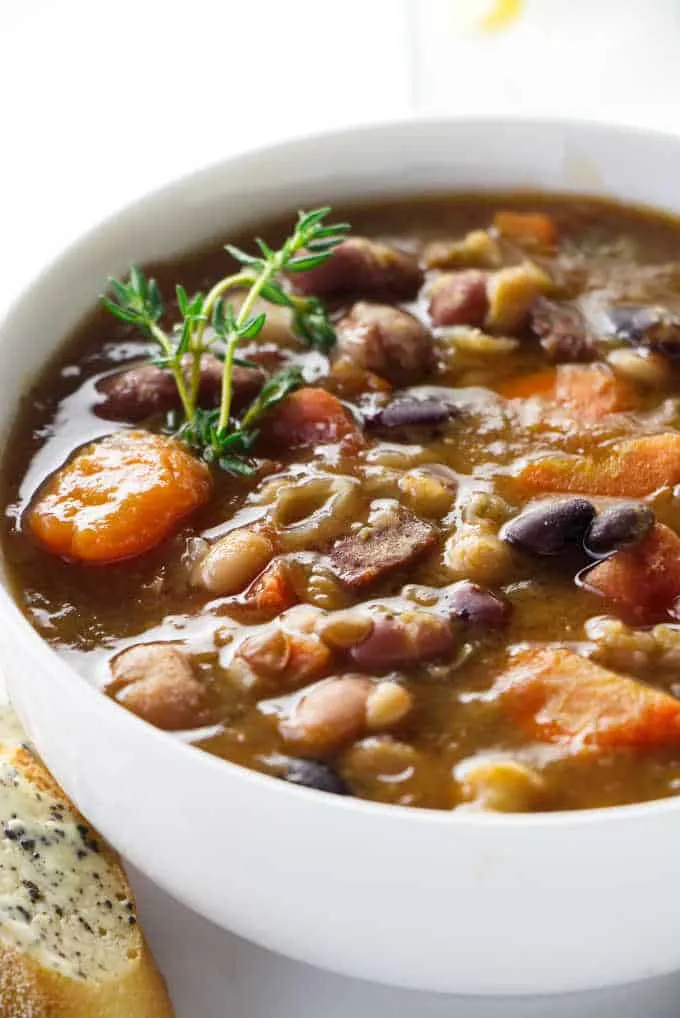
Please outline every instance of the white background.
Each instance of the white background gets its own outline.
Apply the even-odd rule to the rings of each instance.
[[[94,222],[160,182],[239,150],[286,135],[343,124],[412,114],[416,109],[463,113],[493,109],[556,110],[675,127],[680,91],[680,3],[667,0],[526,0],[525,15],[505,33],[488,35],[468,31],[486,0],[289,0],[285,2],[242,0],[112,0],[0,0],[0,299],[4,307],[43,263]],[[566,1018],[572,1014],[584,1018],[674,1018],[680,1011],[680,979],[675,977],[611,993],[549,1002],[467,1002],[391,991],[331,976],[285,961],[215,930],[139,879],[135,879],[150,938],[173,991],[180,1018],[476,1018]]]

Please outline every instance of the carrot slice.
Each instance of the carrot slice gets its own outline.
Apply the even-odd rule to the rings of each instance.
[[[498,391],[507,398],[539,398],[576,411],[581,419],[597,420],[611,413],[633,409],[638,403],[636,391],[631,385],[619,378],[604,365],[563,364],[556,367],[513,378],[503,383]]]
[[[680,701],[667,693],[630,678],[612,672],[567,649],[544,648],[525,651],[514,658],[511,666],[497,681],[495,690],[518,722],[536,738],[545,741],[573,741],[575,747],[617,748],[634,747],[651,749],[680,744]]]
[[[578,492],[584,494],[618,497],[643,497],[663,487],[680,483],[680,434],[666,433],[661,435],[647,436],[623,442],[606,449],[599,456],[551,456],[528,462],[514,480],[525,489],[532,492]]]
[[[253,582],[243,595],[243,601],[249,607],[275,615],[279,614],[300,601],[291,582],[286,567],[280,559],[274,559]]]
[[[610,600],[628,619],[639,624],[652,624],[666,618],[680,597],[680,537],[666,526],[657,523],[646,537],[635,546],[622,549],[582,574],[581,583],[587,589]]]
[[[292,447],[335,442],[350,438],[361,443],[363,437],[349,413],[338,399],[326,390],[318,388],[302,388],[288,396],[277,408],[263,430],[266,437],[281,446]]]
[[[502,236],[521,245],[549,248],[558,245],[558,233],[556,225],[553,219],[545,213],[531,212],[524,213],[507,210],[497,212],[494,217],[493,225]]]
[[[514,376],[503,381],[498,387],[498,392],[507,399],[554,398],[556,383],[556,368],[548,368],[535,372]]]
[[[29,524],[36,538],[53,554],[90,564],[106,564],[138,555],[157,545],[173,531],[181,520],[207,501],[211,490],[211,481],[208,469],[173,439],[141,431],[121,431],[86,447],[56,473],[39,494],[29,513]]]

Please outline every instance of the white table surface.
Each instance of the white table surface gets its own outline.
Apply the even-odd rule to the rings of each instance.
[[[269,139],[331,126],[410,114],[415,97],[429,109],[455,108],[455,97],[425,95],[413,82],[409,64],[415,6],[406,0],[344,0],[340,5],[314,0],[236,4],[227,0],[119,0],[108,4],[82,0],[2,0],[0,7],[0,225],[0,280],[3,305],[30,279],[38,268],[92,223],[163,180]],[[316,971],[254,947],[194,916],[138,874],[132,874],[146,930],[170,986],[179,1018],[453,1018],[572,1018],[675,1018],[680,1012],[680,975],[617,990],[548,1000],[467,1000],[391,990]],[[628,102],[609,112],[635,122],[666,123],[675,112],[674,100],[667,106]],[[199,27],[200,45],[186,74],[187,42]],[[289,60],[292,44],[299,55],[299,67]],[[468,94],[466,109],[479,107]],[[306,69],[304,53],[314,56]]]

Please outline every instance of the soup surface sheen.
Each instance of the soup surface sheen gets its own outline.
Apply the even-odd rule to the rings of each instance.
[[[302,291],[318,294],[330,310],[339,338],[329,355],[308,349],[291,331],[289,311],[267,305],[264,331],[238,353],[256,364],[235,381],[235,398],[243,407],[265,376],[290,364],[302,367],[306,384],[266,417],[253,454],[254,476],[239,477],[211,468],[213,490],[194,512],[168,514],[167,537],[109,565],[54,553],[35,512],[50,477],[91,441],[129,430],[163,433],[171,400],[166,379],[122,375],[158,351],[134,329],[97,308],[61,348],[23,401],[3,459],[4,549],[14,594],[37,631],[90,681],[144,718],[220,757],[302,785],[397,804],[440,809],[560,810],[651,800],[680,791],[680,221],[607,201],[541,195],[445,195],[333,210],[352,224],[352,237],[323,268],[290,278]],[[229,269],[226,239],[250,251],[255,233],[281,242],[292,217],[248,230],[249,236],[224,238],[187,257],[149,267],[166,298],[169,324],[178,308],[169,302],[178,281],[190,292],[205,291]]]

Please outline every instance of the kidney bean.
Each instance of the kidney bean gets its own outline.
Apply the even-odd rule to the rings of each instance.
[[[459,411],[454,405],[434,398],[419,400],[414,398],[406,397],[394,401],[365,420],[367,430],[388,433],[393,438],[393,433],[405,429],[419,428],[436,429],[457,415]]]
[[[462,581],[443,589],[438,599],[438,607],[446,612],[449,616],[471,624],[494,628],[499,628],[507,624],[511,614],[512,606],[505,597],[493,593],[474,583],[467,581]]]
[[[507,523],[501,530],[501,537],[512,545],[532,555],[543,556],[558,555],[581,543],[589,526],[595,515],[595,507],[585,499],[576,497],[551,501],[529,508]]]
[[[290,282],[297,293],[305,295],[334,296],[353,294],[394,299],[409,299],[415,296],[422,282],[423,274],[415,257],[401,250],[363,237],[353,236],[337,246],[328,260],[316,268],[303,272],[289,274]]]
[[[332,767],[325,763],[309,759],[300,759],[290,758],[286,766],[286,770],[282,777],[287,782],[304,787],[339,795],[352,795],[351,789]]]
[[[393,306],[360,302],[353,306],[348,314],[337,325],[338,349],[342,357],[361,369],[376,373],[397,385],[412,383],[431,369],[434,363],[432,338],[428,330],[412,315]]]
[[[621,547],[638,543],[650,532],[655,522],[655,515],[649,507],[640,503],[630,503],[610,508],[601,513],[591,522],[584,539],[585,550],[594,558],[602,558]]]
[[[350,656],[358,667],[368,672],[385,671],[445,655],[451,651],[454,645],[454,637],[451,627],[447,621],[432,613],[415,611],[392,616],[388,615],[377,617],[372,630],[367,637],[350,650]]]
[[[430,289],[430,297],[429,312],[433,323],[438,326],[466,325],[480,327],[484,324],[489,305],[487,293],[487,274],[482,271],[473,269],[462,271],[442,274],[435,280]]]
[[[170,372],[155,365],[144,364],[107,376],[97,384],[97,389],[105,398],[94,406],[95,414],[105,419],[138,422],[158,413],[163,413],[180,407],[180,400],[175,381]],[[198,401],[202,407],[211,407],[218,404],[221,392],[222,376],[222,363],[211,355],[205,355],[202,359]],[[259,391],[265,376],[260,368],[250,368],[236,365],[233,370],[232,381],[234,404],[237,409],[242,407]],[[188,379],[191,359],[183,358],[183,373]]]

